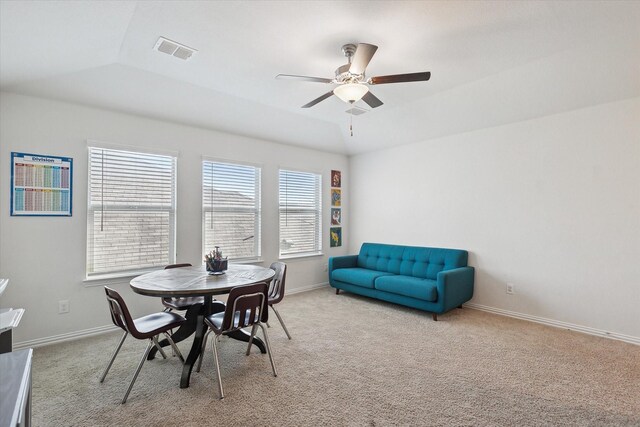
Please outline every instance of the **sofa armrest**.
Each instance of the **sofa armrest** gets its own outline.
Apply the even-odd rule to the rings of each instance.
[[[343,268],[353,268],[357,266],[357,261],[358,255],[349,255],[347,256],[343,256],[333,257],[329,258],[328,265],[329,276],[333,270]]]
[[[474,283],[474,267],[462,267],[450,270],[442,271],[437,275],[437,282],[438,298],[442,305],[444,312],[459,306],[471,299],[473,295]]]
[[[344,268],[353,268],[357,266],[358,255],[349,255],[347,256],[343,256],[333,257],[329,258],[328,265],[328,269],[329,283],[332,287],[336,287],[333,279],[332,278],[332,272],[337,269]]]

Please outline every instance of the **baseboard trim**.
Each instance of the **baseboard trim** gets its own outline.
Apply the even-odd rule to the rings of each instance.
[[[465,303],[464,307],[492,313],[500,315],[529,321],[550,326],[579,332],[587,334],[626,342],[631,344],[640,345],[640,337],[636,337],[598,329],[569,323],[541,317],[492,307],[473,303]]]
[[[294,294],[311,291],[312,290],[318,289],[329,286],[329,282],[324,282],[320,283],[299,287],[293,289],[287,288],[286,290],[286,294],[289,295]]]
[[[25,341],[14,343],[12,348],[15,350],[26,348],[34,348],[78,339],[102,334],[115,331],[120,329],[113,325],[104,326],[93,328],[62,334]]]
[[[621,341],[636,345],[640,345],[640,337],[636,337],[602,330],[550,319],[492,307],[473,303],[465,303],[464,307],[533,322],[550,326]],[[15,350],[26,348],[35,348],[102,334],[112,332],[119,329],[113,325],[108,325],[97,327],[78,331],[14,343],[12,348]],[[330,286],[328,282],[324,282],[286,290],[288,295],[306,292]]]
[[[14,343],[12,348],[15,350],[26,348],[34,348],[78,339],[102,334],[118,330],[117,326],[111,325],[98,327],[62,334]],[[305,292],[329,286],[329,282],[321,282],[323,283],[314,284],[287,290],[287,295]]]

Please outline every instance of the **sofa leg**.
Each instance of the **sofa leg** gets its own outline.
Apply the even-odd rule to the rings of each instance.
[[[458,306],[459,309],[462,309],[463,307],[463,305]]]
[[[336,288],[336,295],[338,295],[340,291],[341,290]]]
[[[437,320],[437,315],[436,313],[432,313],[432,315],[433,321],[437,321],[438,319]]]

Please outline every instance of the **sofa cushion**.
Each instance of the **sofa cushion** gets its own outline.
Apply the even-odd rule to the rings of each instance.
[[[373,289],[375,280],[383,276],[388,276],[393,274],[384,272],[360,268],[345,268],[341,269],[337,269],[332,272],[332,279],[359,286]]]
[[[407,276],[395,276],[387,276],[376,278],[374,285],[375,289],[431,302],[437,301],[437,281]]]

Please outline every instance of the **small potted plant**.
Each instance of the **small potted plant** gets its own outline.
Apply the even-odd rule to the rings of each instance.
[[[213,274],[223,274],[228,267],[228,261],[226,257],[223,257],[221,249],[217,246],[215,246],[214,250],[207,254],[205,254],[205,258],[206,270]]]

